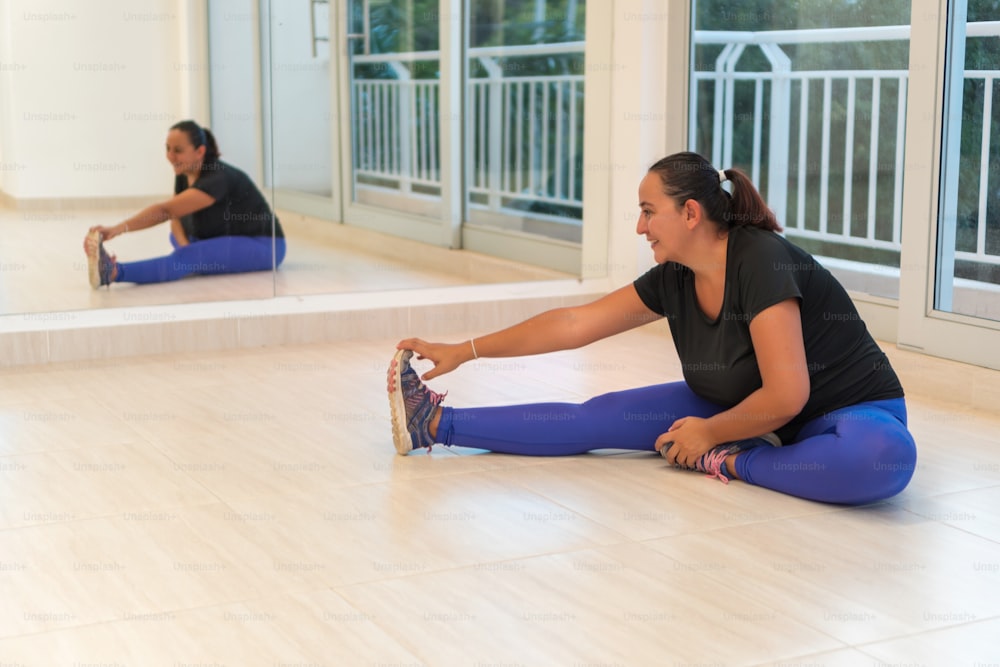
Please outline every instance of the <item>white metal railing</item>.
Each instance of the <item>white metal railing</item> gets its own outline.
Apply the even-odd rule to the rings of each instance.
[[[514,59],[528,57],[583,54],[584,42],[561,43],[468,49],[467,57],[480,63],[485,76],[470,79],[466,91],[466,174],[472,205],[495,211],[538,203],[552,204],[583,212],[578,163],[582,155],[583,114],[582,109],[583,73],[532,75]],[[439,150],[437,133],[439,88],[437,79],[413,79],[411,72],[417,63],[436,63],[440,56],[438,50],[413,53],[358,55],[352,57],[352,65],[384,67],[393,78],[352,78],[354,173],[364,183],[376,186],[390,184],[402,194],[411,194],[419,184],[423,193],[440,188]]]
[[[489,210],[499,210],[504,200],[517,199],[581,207],[582,195],[575,181],[578,156],[580,152],[578,130],[582,130],[582,116],[574,102],[582,88],[582,76],[492,77],[470,81],[469,92],[470,125],[476,130],[469,135],[476,148],[471,157],[469,192],[487,197]],[[551,127],[550,118],[554,120],[555,127]]]
[[[976,248],[975,252],[956,251],[955,255],[956,259],[964,259],[1000,265],[1000,256],[988,254],[986,249],[987,209],[989,186],[989,175],[991,134],[993,114],[992,107],[993,93],[995,82],[1000,75],[1000,71],[989,71],[967,70],[965,74],[966,82],[976,79],[982,79],[984,84],[983,108],[982,115],[983,121],[980,142],[979,197],[977,211]]]
[[[787,231],[799,236],[830,240],[848,244],[898,250],[900,246],[903,156],[905,121],[905,102],[907,78],[905,70],[840,71],[799,71],[782,73],[730,72],[718,77],[712,72],[693,73],[695,81],[710,81],[723,90],[723,95],[715,94],[711,158],[716,165],[733,165],[733,145],[746,141],[734,131],[734,103],[736,82],[753,83],[753,130],[748,143],[751,147],[751,179],[760,184],[762,163],[766,160],[768,167],[766,198]],[[858,82],[870,83],[869,164],[864,234],[855,233],[853,222],[855,122],[856,114],[848,111],[843,137],[832,137],[831,113],[834,81],[844,82],[846,90],[846,107],[852,111],[857,106]],[[839,230],[831,232],[829,214],[833,166],[831,159],[831,142],[841,140],[844,146],[842,211],[846,213]],[[884,102],[883,85],[887,81],[896,84],[891,106],[895,109],[894,129],[889,139],[895,155],[890,170],[881,169],[878,160],[884,139],[880,130],[880,119]],[[892,224],[889,236],[876,234],[876,205],[879,192],[879,175],[887,170],[892,179]],[[806,220],[807,175],[819,168],[819,193],[817,229],[807,228]],[[765,157],[762,139],[764,83],[772,85],[770,144]],[[809,126],[811,104],[819,104],[821,120],[814,129]],[[809,140],[811,130],[819,135],[819,157],[814,158]],[[788,210],[789,185],[795,183],[796,205],[793,216]],[[797,150],[792,154],[790,143],[793,118],[797,125]],[[817,101],[813,101],[813,82],[820,84],[821,92]],[[794,91],[798,91],[798,109],[792,109],[791,99]],[[786,89],[778,94],[773,90],[780,86]],[[691,96],[698,102],[694,87]]]
[[[869,27],[752,32],[694,31],[695,44],[723,46],[712,71],[694,71],[690,100],[690,146],[695,149],[697,133],[708,121],[712,128],[710,156],[716,165],[732,166],[734,146],[750,146],[751,178],[766,185],[765,196],[790,235],[895,251],[900,249],[907,69],[794,71],[782,45],[909,40],[910,26]],[[487,76],[471,79],[466,89],[466,177],[474,205],[498,211],[518,201],[557,204],[582,209],[578,163],[582,150],[583,112],[576,102],[584,87],[583,73],[536,77],[519,71],[513,57],[583,53],[583,42],[558,44],[470,49],[467,56],[480,62]],[[416,184],[433,190],[440,187],[438,140],[438,82],[434,79],[412,79],[409,72],[419,62],[436,62],[441,54],[429,52],[353,56],[354,65],[381,65],[391,70],[392,78],[352,79],[355,175],[411,193]],[[1000,265],[1000,255],[987,253],[986,232],[991,123],[983,123],[978,181],[980,195],[975,250],[955,252],[955,258]],[[858,132],[867,130],[868,172],[862,201],[857,201],[854,163]],[[735,107],[739,86],[752,86],[752,119],[749,136],[737,135]],[[748,47],[759,48],[771,66],[767,72],[738,71],[737,64]],[[966,33],[969,37],[1000,36],[1000,22],[969,23]],[[1000,71],[965,71],[965,82],[981,81],[991,93]],[[841,221],[829,219],[835,175],[841,171]],[[714,91],[712,117],[707,121],[699,115],[699,97],[707,85]],[[836,134],[831,121],[834,97],[847,108],[846,123]],[[818,215],[807,223],[806,191],[818,188]],[[983,95],[982,118],[992,118],[992,94]],[[843,144],[843,164],[833,164],[831,147]],[[862,103],[872,110],[867,118],[858,118],[857,109]],[[892,156],[887,165],[878,160],[884,153]],[[790,194],[795,194],[795,210],[789,210]],[[769,123],[765,147],[763,122]],[[881,210],[892,210],[888,223]],[[798,146],[792,154],[793,135]]]

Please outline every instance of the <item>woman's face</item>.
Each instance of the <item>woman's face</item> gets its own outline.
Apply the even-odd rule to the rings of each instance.
[[[205,145],[195,148],[191,142],[186,132],[178,129],[173,129],[168,132],[166,143],[166,157],[173,166],[175,174],[197,174],[200,170],[205,151]]]
[[[663,193],[661,180],[657,174],[650,172],[640,182],[638,193],[640,212],[636,230],[638,234],[644,235],[649,242],[656,262],[661,264],[667,261],[678,261],[678,248],[684,228],[684,209],[676,203],[674,199]]]

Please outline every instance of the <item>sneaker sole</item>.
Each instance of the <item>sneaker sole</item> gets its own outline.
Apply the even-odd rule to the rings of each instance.
[[[101,236],[100,232],[96,231],[88,233],[87,242],[88,274],[91,287],[95,290],[101,288],[99,259],[100,255]]]
[[[410,351],[404,350],[398,350],[394,356],[395,368],[391,371],[394,375],[394,384],[395,390],[388,393],[394,444],[398,455],[406,455],[413,449],[411,436],[407,428],[405,402],[402,391],[401,374],[402,358]]]

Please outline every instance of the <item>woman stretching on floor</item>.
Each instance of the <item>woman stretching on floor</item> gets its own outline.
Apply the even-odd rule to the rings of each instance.
[[[210,131],[189,120],[180,122],[170,128],[166,142],[167,158],[173,166],[175,174],[175,195],[167,201],[153,205],[115,226],[95,226],[90,229],[84,241],[84,248],[87,255],[90,283],[95,289],[113,282],[154,283],[176,280],[191,275],[208,275],[270,270],[283,262],[286,249],[283,231],[262,194],[244,172],[219,160],[219,152],[214,138]],[[105,251],[103,243],[121,234],[149,228],[169,220],[171,228],[169,239],[174,251],[169,255],[138,262],[120,263]]]
[[[640,183],[638,232],[649,240],[657,265],[636,281],[584,306],[553,309],[504,330],[455,344],[431,343],[415,338],[401,340],[387,376],[394,441],[399,454],[438,443],[523,455],[572,455],[598,449],[655,450],[676,467],[702,471],[727,483],[733,478],[803,498],[842,504],[870,503],[899,493],[911,479],[916,461],[915,443],[907,428],[903,390],[886,357],[874,341],[842,285],[809,255],[777,233],[781,228],[748,177],[738,169],[718,171],[699,154],[679,153],[656,162]],[[577,348],[666,316],[686,380],[606,394],[580,404],[551,403],[467,409],[440,407],[442,396],[422,384],[475,358],[531,355]],[[412,354],[435,364],[421,379],[410,365]],[[665,415],[660,421],[635,420],[634,414]],[[723,188],[722,182],[731,181],[732,195]]]

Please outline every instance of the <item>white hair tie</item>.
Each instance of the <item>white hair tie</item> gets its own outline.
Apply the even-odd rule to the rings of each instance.
[[[718,171],[720,183],[724,182],[729,179],[728,178],[726,174],[724,169],[723,169],[718,170]]]

